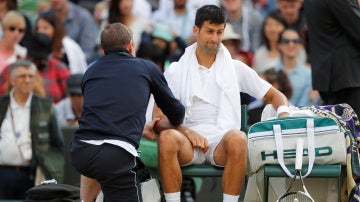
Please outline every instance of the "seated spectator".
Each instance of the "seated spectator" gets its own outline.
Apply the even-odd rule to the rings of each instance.
[[[58,17],[64,25],[68,36],[77,42],[85,53],[87,61],[92,61],[95,51],[96,41],[98,32],[98,28],[96,24],[94,19],[91,14],[87,9],[75,4],[68,0],[50,0],[50,8],[45,12],[49,14],[53,14]]]
[[[235,32],[241,36],[242,40],[241,49],[253,52],[259,47],[260,41],[261,25],[263,22],[263,18],[258,10],[254,9],[251,5],[242,0],[221,0],[221,4],[226,14],[226,21],[232,25]]]
[[[84,73],[87,68],[87,63],[85,54],[79,45],[73,39],[66,35],[66,31],[62,23],[58,20],[56,16],[48,14],[41,14],[37,19],[35,23],[35,32],[43,33],[47,35],[51,38],[52,42],[52,50],[51,55],[55,58],[59,59],[69,67],[72,74],[79,73]]]
[[[288,76],[293,89],[293,95],[289,101],[296,107],[307,106],[314,104],[310,98],[312,90],[311,68],[307,67],[304,61],[299,60],[297,56],[299,52],[302,47],[302,41],[298,32],[294,29],[290,28],[286,28],[283,32],[280,33],[279,42],[279,47],[281,55],[281,59],[279,64],[275,68],[278,70],[284,70]]]
[[[112,0],[110,3],[109,9],[109,13],[108,24],[119,22],[127,26],[132,30],[133,34],[133,41],[135,48],[137,51],[141,42],[141,38],[142,34],[145,30],[148,25],[148,19],[145,18],[141,16],[133,14],[133,9],[134,3],[133,1],[121,0]]]
[[[269,68],[264,72],[259,75],[263,78],[263,79],[267,81],[274,87],[284,94],[288,99],[290,99],[292,95],[292,87],[288,77],[284,71],[282,70],[276,70],[273,68]],[[268,102],[270,101],[262,99],[264,100],[257,100],[253,102],[248,105],[248,125],[250,126],[260,121],[262,112],[266,105],[270,103]]]
[[[36,74],[34,79],[33,88],[33,92],[39,96],[44,97],[46,97],[46,94],[44,85],[43,80],[39,74]],[[6,93],[10,93],[10,92],[13,87],[12,83],[11,85],[10,74],[10,68],[13,63],[8,66],[0,77],[0,79],[4,76],[5,78],[9,78],[4,81],[5,82],[0,82],[0,88],[1,88],[4,90],[1,92]]]
[[[157,44],[150,42],[146,42],[148,43],[142,43],[139,48],[139,49],[136,54],[136,56],[142,58],[147,59],[153,61],[163,72],[166,59],[166,55],[164,50]]]
[[[166,56],[165,64],[164,65],[164,70],[168,67],[171,62],[177,62],[184,52],[186,47],[187,47],[186,42],[173,31],[169,25],[162,23],[157,23],[155,24],[154,24],[150,33],[148,33],[144,32],[142,36],[142,43],[148,43],[150,42],[159,46],[162,48]]]
[[[104,27],[105,24],[107,24],[106,22],[108,18],[109,14],[109,8],[110,0],[102,0],[97,3],[96,3],[94,7],[94,11],[93,16],[99,28]]]
[[[262,40],[260,47],[255,51],[254,58],[254,62],[253,67],[256,72],[261,73],[274,66],[278,64],[280,60],[280,51],[278,45],[279,34],[285,29],[286,25],[285,20],[280,13],[276,12],[272,12],[266,17],[262,26],[261,32]]]
[[[26,196],[26,191],[39,183],[36,179],[40,179],[42,175],[46,179],[55,179],[59,182],[62,182],[64,171],[63,167],[64,163],[63,153],[64,143],[63,137],[54,113],[52,101],[48,99],[38,96],[34,91],[35,83],[35,79],[38,73],[35,65],[29,61],[21,59],[17,61],[10,66],[10,79],[12,87],[11,92],[0,96],[0,110],[1,114],[0,127],[0,177],[1,181],[0,186],[0,200],[23,200]]]
[[[189,8],[188,5],[190,2],[190,0],[166,0],[166,5],[158,7],[160,8],[153,12],[151,18],[151,23],[155,25],[155,24],[159,23],[168,25],[171,29],[175,31],[178,36],[182,38],[182,39],[187,45],[192,44],[195,40],[193,33],[193,28],[195,16],[195,10]]]
[[[18,44],[23,37],[25,32],[26,26],[24,18],[21,14],[16,11],[10,11],[2,18],[1,23],[3,34],[0,40],[0,75],[8,65],[12,63],[21,58],[25,58],[27,52],[26,48]]]
[[[69,68],[63,63],[59,60],[51,56],[50,54],[52,50],[51,43],[51,39],[45,34],[40,33],[36,33],[34,36],[28,51],[28,58],[35,63],[42,78],[43,79],[47,97],[52,99],[55,104],[66,96],[66,81],[69,76]]]
[[[132,9],[132,13],[136,16],[141,16],[147,19],[151,18],[152,10],[150,3],[149,4],[148,0],[133,0],[134,2],[133,8]]]
[[[223,37],[222,42],[229,51],[233,59],[237,59],[243,62],[250,67],[252,66],[253,56],[252,52],[248,51],[243,51],[245,50],[240,49],[241,45],[241,36],[234,32],[233,28],[231,24],[227,23],[225,28]]]
[[[300,33],[300,37],[301,37],[305,36],[303,35],[307,29],[307,24],[304,12],[302,12],[303,2],[303,0],[277,0],[277,5],[278,9],[277,10],[284,18],[286,22],[286,27],[289,28],[295,29],[296,31]],[[302,38],[303,42],[304,43],[305,43],[304,38]]]
[[[78,119],[81,117],[83,101],[83,97],[81,87],[81,83],[83,78],[83,74],[71,74],[67,81],[67,97],[63,99],[56,104],[55,108],[57,112],[57,116],[59,121],[62,126],[78,126]]]
[[[253,67],[256,72],[261,73],[269,68],[277,65],[280,61],[280,57],[279,42],[278,44],[279,39],[279,35],[286,27],[286,22],[283,16],[279,12],[275,11],[267,16],[262,26],[262,44],[255,52],[254,66]],[[300,61],[306,61],[306,54],[305,49],[301,46],[297,56]]]
[[[31,22],[28,16],[18,10],[18,1],[16,0],[0,0],[0,21],[2,21],[2,20],[7,13],[7,12],[12,11],[16,11],[23,15],[25,21],[26,27],[24,34],[24,35],[19,43],[22,46],[27,47],[31,39],[32,30],[31,29]],[[0,28],[0,38],[1,38],[3,31],[1,27]]]

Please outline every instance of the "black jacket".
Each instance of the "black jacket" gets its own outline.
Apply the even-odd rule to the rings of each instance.
[[[308,26],[309,33],[312,76],[313,88],[322,92],[333,92],[347,88],[356,87],[360,87],[360,8],[357,0],[304,0],[304,9]]]

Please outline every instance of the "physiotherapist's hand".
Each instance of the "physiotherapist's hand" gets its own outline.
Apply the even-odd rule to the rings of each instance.
[[[155,131],[154,129],[154,125],[161,119],[159,118],[153,118],[153,120],[147,123],[144,128],[142,135],[144,137],[151,140],[156,140],[158,139],[158,135]]]
[[[187,129],[186,136],[192,144],[193,148],[197,148],[201,150],[204,153],[208,151],[209,145],[207,139],[203,136],[196,132],[190,129]]]

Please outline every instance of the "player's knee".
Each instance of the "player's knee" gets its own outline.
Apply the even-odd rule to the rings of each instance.
[[[226,136],[226,146],[229,153],[235,153],[239,155],[246,153],[247,145],[247,137],[244,132],[237,130],[232,130],[228,132]]]
[[[235,143],[241,145],[247,145],[247,137],[245,133],[241,131],[237,130],[230,130],[226,135],[227,141],[231,143]]]
[[[177,131],[173,129],[169,129],[161,132],[159,137],[158,139],[158,143],[159,149],[166,148],[171,147],[169,148],[174,148],[177,144],[179,136]]]

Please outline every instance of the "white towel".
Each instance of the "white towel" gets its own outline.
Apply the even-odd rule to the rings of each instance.
[[[231,56],[227,49],[221,44],[219,50],[216,56],[216,59],[212,68],[215,68],[216,82],[221,87],[221,93],[219,96],[219,101],[220,105],[217,120],[217,126],[221,129],[225,130],[236,129],[240,129],[241,123],[240,92],[236,73]],[[192,97],[196,95],[203,98],[200,86],[200,78],[198,70],[199,65],[196,56],[195,51],[198,43],[194,43],[194,44],[186,48],[184,55],[180,58],[179,62],[175,62],[171,64],[165,73],[165,76],[170,87],[175,96],[184,104],[186,108],[190,107],[192,104]],[[186,117],[190,116],[188,110],[186,113]]]

